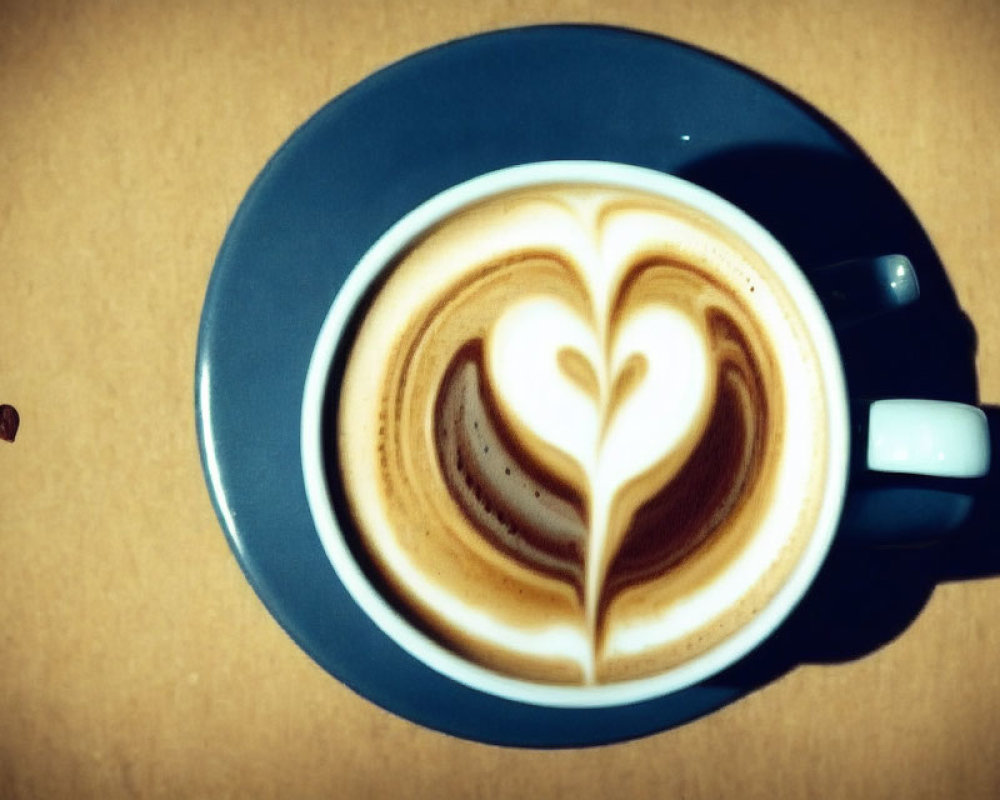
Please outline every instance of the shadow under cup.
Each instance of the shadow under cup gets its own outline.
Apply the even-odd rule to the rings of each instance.
[[[735,663],[777,629],[809,587],[829,551],[843,503],[848,471],[848,402],[837,346],[823,307],[789,255],[769,233],[728,202],[685,180],[640,168],[602,162],[545,162],[500,170],[451,188],[405,216],[374,244],[343,285],[322,328],[308,371],[302,410],[302,463],[310,508],[326,553],[347,590],[382,632],[423,663],[458,682],[500,697],[552,707],[601,707],[637,702],[689,687]],[[556,207],[538,198],[540,187],[596,187],[684,208],[682,230],[706,224],[739,242],[711,292],[691,292],[691,282],[721,250],[700,245],[654,257],[646,244],[627,254],[636,220],[621,212],[621,199]],[[702,520],[699,539],[611,597],[602,588],[652,508]],[[682,647],[653,667],[605,673],[588,652],[604,646],[664,653],[681,637],[708,641],[687,657]],[[493,637],[492,606],[504,618],[497,634],[529,649],[542,639],[556,667],[539,673],[530,658],[488,655],[494,646],[468,648],[448,627],[465,625],[471,638]],[[545,501],[545,521],[508,491],[505,501],[481,496],[490,470],[517,480],[525,498]],[[503,626],[525,617],[497,593],[511,584],[539,607],[522,640]],[[495,312],[479,349],[449,345],[484,308]],[[496,196],[526,198],[528,211],[507,210],[486,228],[470,209],[488,208]],[[459,285],[478,314],[454,312],[434,301],[435,287]],[[768,393],[770,427],[745,403],[762,384],[782,386]],[[601,262],[645,268],[643,279],[602,280]],[[592,249],[574,227],[583,218],[607,223],[600,246]],[[444,531],[456,531],[461,546],[444,546],[440,556],[411,556]],[[413,608],[476,605],[473,613],[446,610],[444,623]],[[437,584],[413,565],[448,573],[443,559],[457,551],[452,575]],[[352,367],[357,350],[382,354],[379,369]],[[737,461],[741,476],[733,492],[712,489]],[[422,419],[435,430],[408,439],[403,419]],[[669,540],[666,526],[646,521],[643,535],[650,542]],[[382,485],[396,463],[409,464],[410,480]],[[505,456],[492,468],[474,454],[491,447]],[[414,457],[395,441],[436,442]],[[671,506],[664,486],[695,487]],[[659,312],[647,301],[662,294],[678,307]],[[564,306],[542,302],[565,283]],[[434,380],[414,380],[413,364],[426,365]],[[736,433],[742,445],[735,463],[725,452]],[[407,326],[410,316],[432,312],[436,321]],[[560,621],[575,607],[580,630]],[[469,241],[483,251],[454,257]],[[700,462],[701,484],[686,478]],[[497,563],[514,563],[507,573],[490,570]],[[562,250],[544,244],[566,235]],[[470,279],[459,262],[480,270]],[[581,319],[599,332],[588,339]],[[621,304],[634,311],[610,315]]]

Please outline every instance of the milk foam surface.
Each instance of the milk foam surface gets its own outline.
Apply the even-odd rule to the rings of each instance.
[[[809,338],[780,282],[750,247],[714,221],[680,203],[629,190],[583,185],[556,185],[517,190],[479,204],[444,222],[407,252],[380,286],[352,344],[340,396],[337,435],[339,467],[360,547],[394,606],[417,626],[461,656],[503,673],[533,680],[575,683],[616,681],[655,673],[709,649],[751,618],[791,571],[816,520],[826,445],[825,397]]]

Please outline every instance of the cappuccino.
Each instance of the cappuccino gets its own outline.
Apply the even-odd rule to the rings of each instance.
[[[828,400],[816,349],[783,280],[745,239],[716,219],[679,200],[617,185],[566,182],[512,189],[460,209],[422,234],[394,259],[358,310],[351,338],[344,338],[345,367],[327,424],[333,433],[326,474],[344,500],[338,523],[368,578],[400,616],[448,651],[498,674],[540,683],[604,684],[651,676],[696,658],[746,626],[784,585],[816,529],[827,476]]]

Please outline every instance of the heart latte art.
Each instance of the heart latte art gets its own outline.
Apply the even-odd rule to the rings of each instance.
[[[651,675],[708,650],[750,620],[783,584],[815,521],[825,446],[823,393],[807,335],[779,281],[755,252],[720,224],[680,203],[630,190],[568,183],[511,191],[466,209],[441,223],[402,255],[376,290],[349,348],[336,414],[335,451],[356,552],[370,577],[400,614],[436,641],[473,662],[513,677],[559,683],[603,683]]]

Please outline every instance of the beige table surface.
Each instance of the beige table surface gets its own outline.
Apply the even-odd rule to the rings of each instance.
[[[676,730],[626,744],[577,751],[533,752],[466,743],[410,724],[369,704],[328,676],[289,640],[248,587],[216,521],[201,475],[192,409],[194,344],[205,285],[228,222],[252,179],[281,142],[320,105],[376,69],[425,46],[492,28],[548,21],[600,21],[642,28],[696,43],[757,69],[808,99],[852,134],[899,189],[925,225],[980,336],[978,363],[982,401],[1000,403],[1000,5],[994,0],[625,1],[409,0],[402,2],[0,2],[0,401],[17,406],[23,421],[16,443],[0,443],[0,797],[652,797],[830,797],[1000,797],[1000,579],[943,582],[911,625],[889,644],[848,663],[802,666],[724,710]]]

